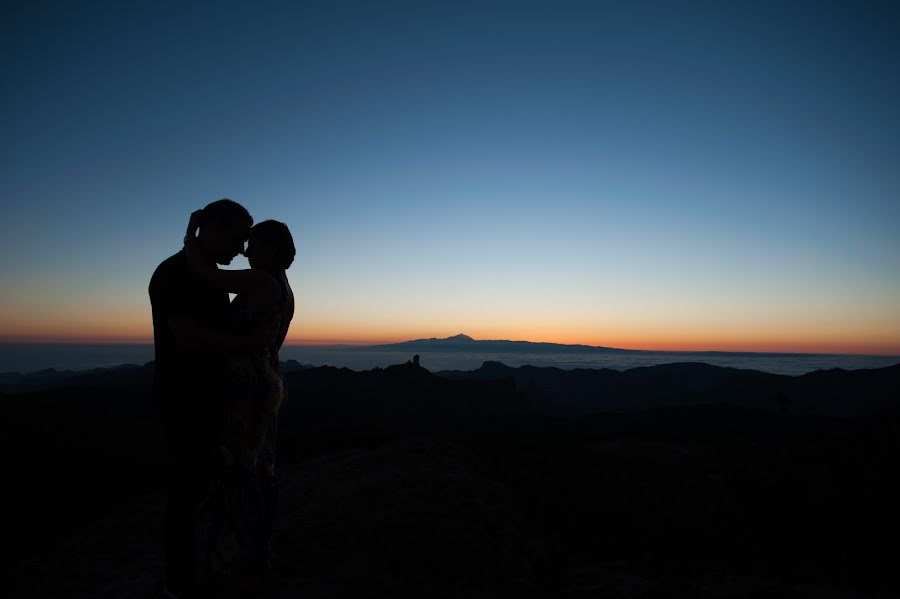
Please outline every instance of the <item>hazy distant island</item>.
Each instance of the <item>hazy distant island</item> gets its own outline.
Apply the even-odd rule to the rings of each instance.
[[[761,352],[697,351],[665,351],[626,349],[613,347],[514,340],[480,340],[463,333],[444,338],[425,338],[399,342],[367,345],[284,345],[281,359],[309,366],[327,365],[362,370],[388,366],[408,359],[410,355],[420,354],[430,370],[475,370],[485,362],[498,361],[510,366],[528,366],[625,370],[679,362],[701,362],[717,366],[765,371],[775,374],[796,375],[834,368],[849,370],[886,367],[900,362],[900,356]],[[20,344],[0,344],[0,374],[0,379],[15,379],[15,373],[43,374],[46,379],[59,377],[51,371],[88,371],[99,367],[108,368],[124,364],[145,364],[153,359],[153,346],[149,344]]]
[[[388,344],[381,344],[362,346],[353,346],[362,349],[389,351],[416,351],[485,353],[489,352],[506,353],[587,353],[610,354],[669,354],[673,355],[686,354],[697,356],[719,356],[723,355],[773,357],[778,356],[788,357],[813,356],[823,354],[788,352],[737,352],[709,350],[684,352],[678,351],[641,350],[579,344],[569,344],[508,340],[477,340],[468,335],[462,333],[444,338],[426,338]]]
[[[523,341],[501,340],[477,340],[468,335],[460,333],[456,335],[444,338],[427,338],[389,344],[379,344],[367,346],[362,346],[372,350],[403,351],[436,351],[489,352],[601,352],[607,353],[618,352],[633,352],[639,350],[631,350],[599,346]]]

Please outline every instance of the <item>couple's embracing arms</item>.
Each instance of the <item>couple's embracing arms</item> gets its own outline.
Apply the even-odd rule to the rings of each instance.
[[[156,319],[158,313],[176,344],[182,351],[199,352],[213,351],[228,353],[239,351],[264,349],[273,343],[272,334],[268,327],[261,326],[244,334],[238,334],[229,330],[227,292],[239,294],[255,302],[270,303],[278,300],[281,289],[272,275],[260,270],[219,270],[214,261],[205,257],[196,234],[201,210],[192,213],[184,248],[182,267],[178,267],[174,256],[162,264],[151,280],[150,293]],[[193,284],[190,279],[202,282],[205,289],[218,289],[222,295],[210,297]],[[210,314],[219,314],[213,320],[219,323],[210,327]]]
[[[270,330],[261,326],[249,331],[245,334],[239,334],[230,331],[226,328],[211,328],[202,324],[194,313],[177,310],[167,317],[167,325],[178,347],[184,351],[211,351],[225,353],[229,353],[249,350],[253,351],[269,347],[272,343]]]
[[[280,286],[272,275],[262,270],[256,269],[226,270],[217,268],[214,263],[204,260],[197,247],[198,238],[197,231],[202,210],[198,210],[192,213],[185,238],[185,251],[189,267],[193,273],[209,285],[230,293],[253,296],[255,300],[268,303],[277,301],[280,297],[282,291]]]
[[[260,331],[253,331],[246,335],[238,335],[228,332],[215,330],[203,327],[198,324],[195,318],[188,316],[173,316],[169,318],[169,327],[173,334],[179,347],[188,351],[213,350],[225,353],[261,348],[268,346],[268,335]]]

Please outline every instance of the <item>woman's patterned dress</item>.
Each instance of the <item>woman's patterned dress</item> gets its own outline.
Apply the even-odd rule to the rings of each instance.
[[[277,412],[285,397],[285,389],[278,362],[278,344],[283,340],[291,319],[286,281],[279,280],[282,290],[281,301],[265,311],[255,311],[237,295],[232,304],[237,331],[242,334],[261,326],[270,329],[273,345],[264,351],[236,353],[229,355],[219,439],[213,450],[213,475],[205,498],[199,507],[197,522],[198,579],[202,587],[213,588],[234,583],[241,575],[267,566],[269,554],[269,544],[277,500],[277,485],[275,475]]]

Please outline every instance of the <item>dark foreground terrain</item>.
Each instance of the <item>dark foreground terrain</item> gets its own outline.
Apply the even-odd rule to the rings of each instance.
[[[893,597],[900,591],[900,366],[868,371],[831,371],[788,377],[695,364],[666,365],[623,372],[518,368],[489,363],[477,371],[433,374],[411,363],[366,372],[287,365],[290,397],[281,414],[281,505],[273,597],[344,597]],[[159,528],[163,506],[161,434],[149,396],[152,365],[79,374],[59,373],[0,377],[4,471],[3,596],[152,597],[158,592],[162,571]]]

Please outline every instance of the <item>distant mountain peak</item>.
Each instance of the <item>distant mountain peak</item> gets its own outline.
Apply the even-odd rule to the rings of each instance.
[[[467,335],[461,333],[456,335],[446,338],[447,341],[474,341],[474,339]]]

